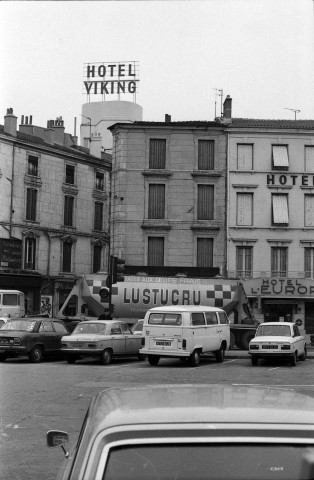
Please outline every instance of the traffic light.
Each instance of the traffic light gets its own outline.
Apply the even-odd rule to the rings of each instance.
[[[124,272],[124,268],[125,260],[115,256],[111,256],[111,272],[112,284],[114,284],[118,282],[123,282],[124,280],[124,275],[123,277]]]
[[[99,294],[100,296],[102,301],[103,301],[110,297],[110,292],[109,288],[104,287],[100,289]]]

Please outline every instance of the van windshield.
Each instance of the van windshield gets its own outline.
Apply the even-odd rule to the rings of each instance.
[[[148,320],[148,324],[153,325],[168,325],[177,326],[182,324],[182,318],[181,314],[158,313],[151,313]]]

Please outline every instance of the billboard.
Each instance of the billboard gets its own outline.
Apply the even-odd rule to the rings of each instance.
[[[83,93],[87,95],[90,99],[90,95],[97,96],[101,96],[104,100],[106,96],[115,96],[119,98],[121,94],[133,96],[133,100],[134,102],[138,91],[139,75],[139,66],[137,61],[130,61],[128,62],[108,62],[88,63],[84,64],[83,71]]]
[[[13,238],[10,239],[0,238],[0,266],[2,267],[17,268],[21,269],[22,263],[22,240],[17,239]]]

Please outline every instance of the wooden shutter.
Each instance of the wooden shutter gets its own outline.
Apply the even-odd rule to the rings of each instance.
[[[241,170],[252,170],[253,168],[253,145],[238,144],[237,146],[238,162],[238,169]]]
[[[214,217],[214,185],[198,185],[198,206],[197,213],[198,211],[197,218],[199,220],[212,220]]]
[[[198,143],[198,169],[201,170],[213,170],[214,168],[214,141],[210,140],[199,140]]]
[[[238,193],[237,196],[237,225],[239,225],[248,226],[253,224],[253,194],[251,193]]]
[[[166,161],[166,140],[164,139],[150,139],[149,162],[149,168],[152,169],[165,169]]]
[[[165,218],[165,184],[150,184],[149,187],[148,213],[148,218],[153,219],[160,219]]]
[[[162,237],[149,237],[148,240],[148,265],[151,266],[163,266],[164,264],[164,238]]]

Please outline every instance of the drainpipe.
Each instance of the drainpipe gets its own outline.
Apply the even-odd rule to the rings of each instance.
[[[229,269],[229,221],[230,199],[230,195],[229,188],[230,190],[229,177],[229,167],[230,155],[230,151],[229,132],[227,132],[227,145],[226,168],[226,209],[225,222],[226,240],[225,245],[226,251],[225,249],[226,267],[226,276],[228,279],[229,275],[228,276]]]
[[[12,236],[12,230],[13,210],[13,197],[14,179],[15,159],[15,145],[13,145],[12,158],[12,168],[11,179],[7,178],[8,182],[9,180],[11,184],[10,204],[10,218],[9,223],[10,221],[9,228],[9,233],[10,239]]]

